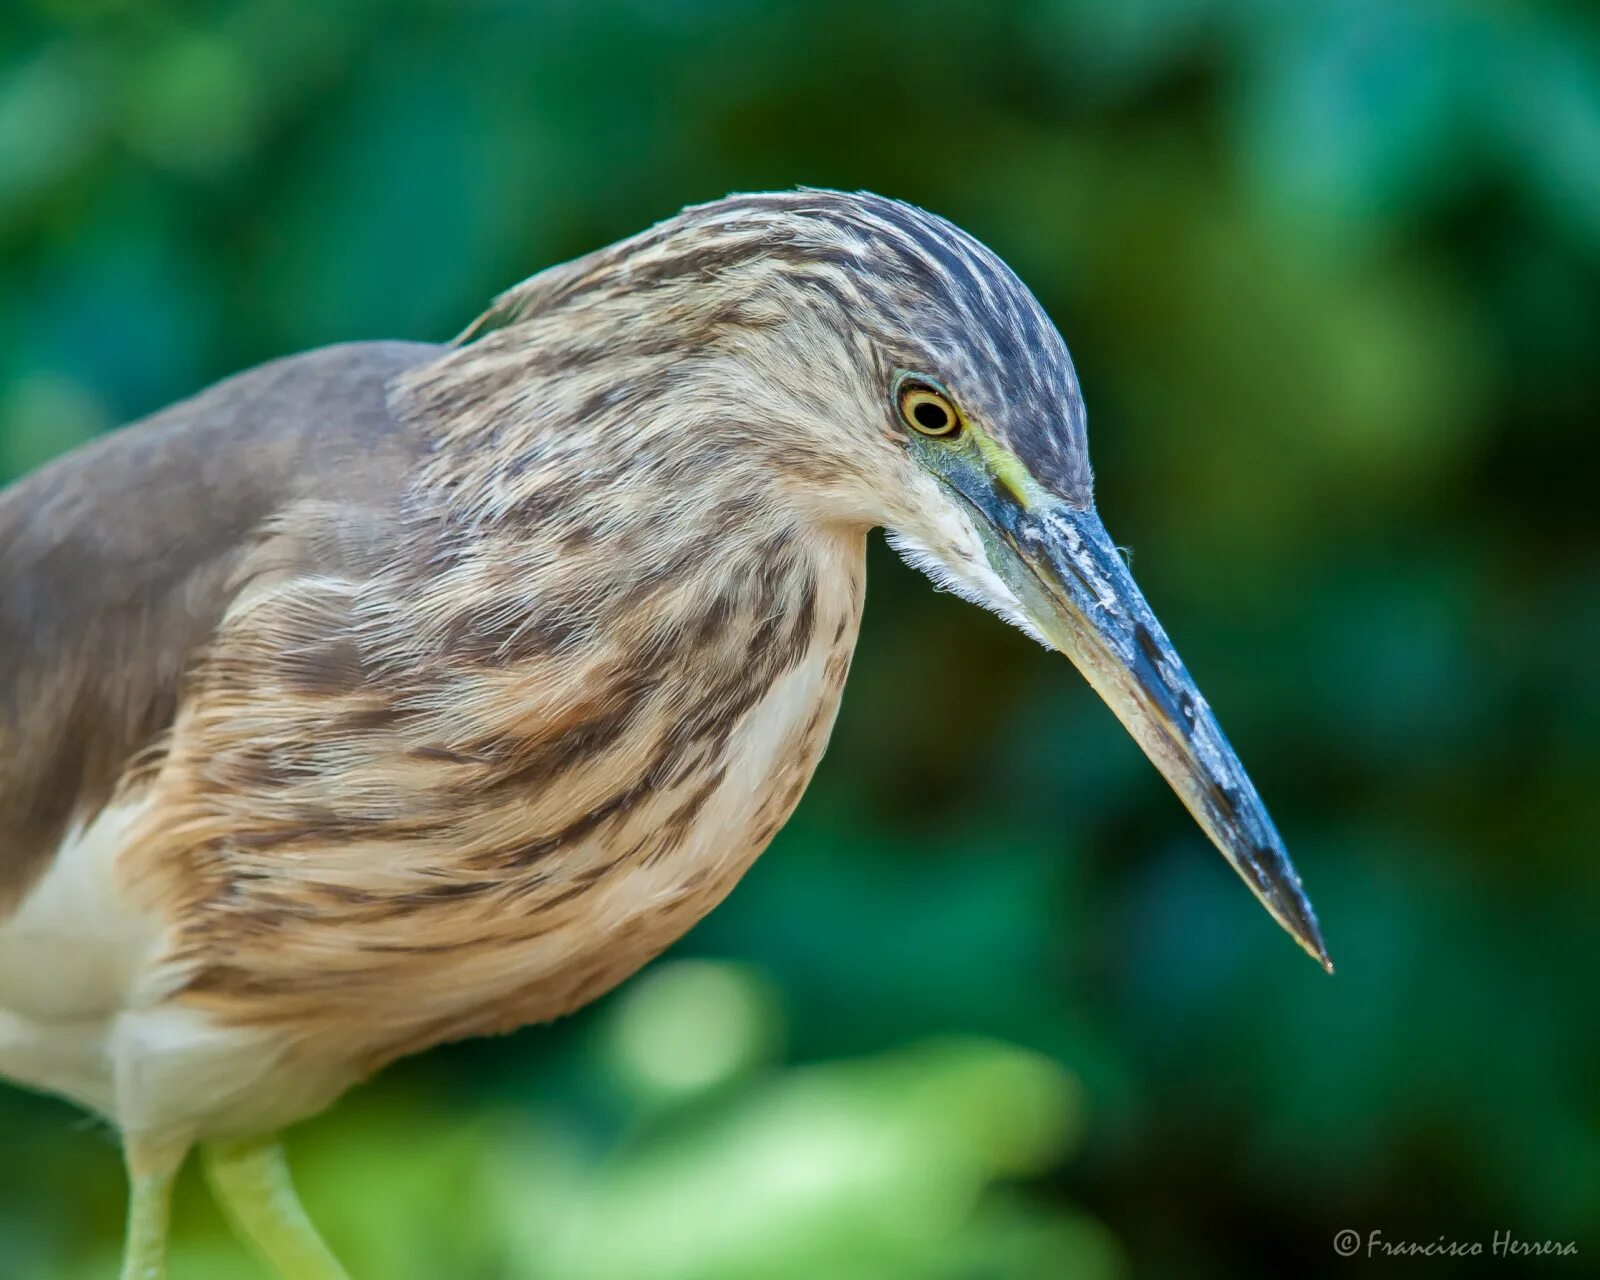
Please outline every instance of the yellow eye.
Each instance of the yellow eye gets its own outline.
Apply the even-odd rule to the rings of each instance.
[[[947,397],[924,384],[909,381],[899,392],[899,410],[907,425],[922,434],[936,437],[953,435],[960,429],[961,421],[956,409]]]

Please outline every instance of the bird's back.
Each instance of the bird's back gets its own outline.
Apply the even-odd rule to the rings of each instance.
[[[379,539],[422,442],[389,410],[386,387],[395,376],[434,359],[446,348],[422,343],[374,342],[329,347],[262,365],[69,454],[0,492],[0,921],[44,870],[68,829],[103,805],[130,762],[171,725],[187,673],[238,588],[237,571],[257,531],[296,501],[324,501],[337,525],[313,552],[335,560]]]

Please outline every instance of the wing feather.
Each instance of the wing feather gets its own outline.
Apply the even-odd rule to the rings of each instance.
[[[390,412],[386,389],[394,377],[438,357],[446,348],[429,344],[378,341],[329,347],[259,366],[71,453],[0,492],[0,919],[42,871],[68,829],[102,807],[133,759],[159,741],[177,714],[185,679],[239,590],[239,572],[263,531],[287,511],[315,511],[321,527],[293,540],[274,534],[304,570],[348,577],[365,551],[381,541],[422,443],[418,429]]]

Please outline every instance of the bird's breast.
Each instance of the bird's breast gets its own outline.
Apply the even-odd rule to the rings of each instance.
[[[522,666],[472,665],[453,655],[448,670],[416,676],[411,703],[432,708],[423,718],[376,713],[368,687],[296,704],[299,722],[272,731],[276,758],[264,769],[260,747],[261,689],[282,689],[274,645],[236,657],[223,671],[240,674],[239,688],[211,686],[192,716],[180,716],[171,754],[154,786],[169,820],[127,859],[135,881],[177,909],[167,967],[186,975],[176,999],[229,1025],[284,1028],[305,1051],[371,1068],[434,1043],[550,1019],[587,1004],[668,946],[724,897],[793,811],[827,744],[855,643],[864,587],[860,539],[817,559],[792,557],[787,580],[751,574],[739,598],[702,590],[714,626],[684,616],[669,647],[629,638],[662,634],[619,619],[592,649],[531,653]],[[240,628],[241,643],[275,632],[259,618]],[[339,736],[338,726],[379,726]]]
[[[430,1016],[413,1019],[406,1041],[386,1041],[377,1050],[381,1059],[401,1055],[441,1041],[503,1031],[560,1016],[580,1008],[616,985],[677,940],[726,896],[792,813],[822,756],[833,724],[854,644],[854,611],[828,620],[829,635],[770,683],[725,735],[668,779],[639,791],[615,816],[552,853],[540,887],[527,890],[520,907],[507,889],[506,911],[486,934],[479,924],[458,948],[441,938],[439,971],[455,975]]]

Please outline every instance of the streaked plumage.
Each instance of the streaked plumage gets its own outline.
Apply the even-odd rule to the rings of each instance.
[[[912,560],[1049,643],[1067,644],[1034,597],[1058,574],[1094,588],[1110,619],[1126,604],[1092,530],[1028,580],[999,545],[1040,538],[1038,528],[992,529],[985,505],[1004,498],[1031,520],[1093,517],[1082,406],[1067,350],[1032,296],[992,253],[941,219],[877,197],[806,191],[712,203],[513,288],[454,345],[356,344],[297,356],[244,374],[46,467],[0,497],[0,1074],[66,1093],[112,1117],[136,1152],[259,1134],[307,1115],[389,1060],[439,1042],[554,1018],[598,996],[668,945],[722,898],[793,810],[826,744],[861,619],[865,534],[884,524]],[[1252,888],[1315,951],[1321,944],[1280,848],[1253,794],[1136,592],[1115,664],[1157,692],[1134,732],[1161,766],[1206,773],[1184,798],[1213,832],[1226,825]],[[941,454],[896,417],[892,389],[909,369],[952,391],[971,455]],[[1114,703],[1104,658],[1073,655]]]

